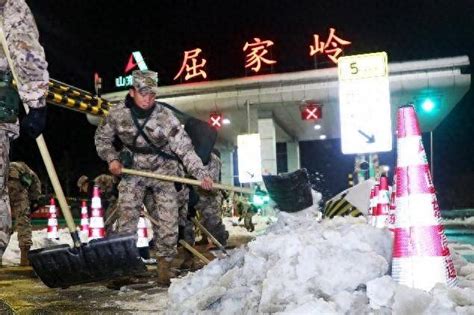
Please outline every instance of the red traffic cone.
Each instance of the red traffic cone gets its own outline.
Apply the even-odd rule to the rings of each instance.
[[[386,176],[380,176],[380,182],[378,190],[377,203],[373,216],[373,226],[379,228],[383,228],[388,226],[389,205],[388,181]]]
[[[375,186],[371,188],[370,195],[369,203],[368,216],[368,222],[371,222],[371,217],[373,214],[373,210],[375,199]]]
[[[370,224],[373,226],[375,226],[375,217],[377,214],[377,208],[379,192],[379,184],[377,184],[373,187],[374,193],[371,205],[371,215]]]
[[[54,198],[51,198],[50,201],[49,211],[48,218],[47,235],[47,239],[59,239],[58,224],[57,215],[57,211]]]
[[[390,198],[389,213],[388,222],[388,226],[391,231],[393,231],[395,222],[396,210],[396,175],[394,175],[393,185],[392,186],[392,190]]]
[[[88,213],[87,202],[86,200],[82,200],[81,209],[81,224],[80,231],[81,237],[82,235],[84,239],[83,241],[87,242],[87,238],[88,238],[90,232],[89,223],[89,218]]]
[[[105,232],[103,215],[103,211],[101,203],[100,194],[100,190],[98,186],[93,186],[93,196],[91,202],[91,214],[89,226],[89,240],[95,239],[99,239],[105,237]]]
[[[139,222],[138,220],[138,224],[137,235],[138,233],[137,247],[139,251],[140,256],[145,259],[149,259],[150,257],[148,238],[148,233],[147,228],[146,221],[143,215],[140,215]]]
[[[423,289],[429,291],[439,282],[453,287],[456,283],[456,275],[443,227],[440,222],[440,213],[425,152],[421,138],[421,133],[414,107],[410,105],[398,108],[397,138],[396,201],[396,208],[392,268],[392,277],[399,283],[415,288]]]

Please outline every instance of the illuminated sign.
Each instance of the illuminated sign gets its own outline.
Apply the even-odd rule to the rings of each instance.
[[[272,58],[271,49],[276,44],[272,41],[254,37],[253,40],[246,41],[241,50],[245,53],[245,59],[244,68],[254,73],[258,73],[266,66],[276,65],[278,61]],[[351,44],[351,42],[336,36],[336,28],[330,28],[328,37],[324,42],[318,34],[313,34],[312,42],[309,46],[309,57],[315,57],[318,53],[327,56],[333,63],[337,64],[339,59],[343,52],[343,47]],[[207,60],[202,57],[204,51],[200,48],[184,51],[183,59],[179,70],[173,79],[175,81],[181,78],[185,81],[193,79],[207,79],[208,75],[205,68],[207,65]],[[125,68],[124,75],[115,78],[115,87],[128,87],[132,85],[132,76],[128,73],[137,67],[141,70],[147,70],[148,68],[140,52],[135,50],[130,56]]]
[[[250,43],[246,42],[242,50],[245,52],[250,48],[250,52],[246,56],[246,61],[245,68],[249,68],[256,73],[260,70],[262,63],[269,65],[277,63],[276,61],[265,58],[265,56],[270,52],[266,49],[274,44],[272,41],[268,40],[263,41],[259,38],[254,38],[254,42]]]
[[[209,118],[208,122],[210,126],[216,128],[214,129],[219,129],[221,126],[222,128],[223,118],[221,113],[214,112],[209,115]]]
[[[139,70],[148,70],[148,68],[144,60],[142,55],[140,51],[136,51],[131,54],[127,63],[125,67],[125,69],[124,73],[126,74],[128,73],[137,67],[138,67]],[[124,76],[120,76],[115,79],[115,83],[116,87],[127,87],[132,86],[133,81],[132,78],[132,74]]]
[[[244,135],[238,135],[237,139],[238,151],[238,159],[239,183],[262,182],[261,162],[261,151],[260,134],[246,134]]]
[[[200,76],[207,79],[207,73],[203,69],[207,61],[206,59],[202,58],[200,63],[198,64],[197,58],[202,51],[200,48],[197,48],[189,51],[185,51],[182,65],[178,73],[174,78],[174,80],[178,79],[182,75],[185,70],[186,72],[185,81],[193,78],[197,76]]]
[[[344,40],[340,38],[335,35],[335,29],[330,27],[330,32],[328,38],[326,42],[320,41],[318,34],[313,35],[314,39],[314,46],[310,44],[310,56],[313,56],[318,53],[326,54],[330,60],[337,64],[339,55],[342,53],[342,48],[339,47],[339,45],[344,46],[351,44],[351,42]]]
[[[300,108],[301,114],[301,119],[304,120],[310,120],[312,121],[317,120],[322,118],[322,106],[319,104],[314,104],[310,103],[310,104],[305,105]]]
[[[339,58],[338,66],[339,84],[339,97],[342,153],[347,154],[355,154],[392,151],[392,139],[389,84],[388,73],[388,60],[386,52],[375,53],[343,57]]]

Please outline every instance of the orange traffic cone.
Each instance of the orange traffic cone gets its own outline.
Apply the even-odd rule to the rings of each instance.
[[[91,202],[91,214],[89,228],[89,240],[104,238],[105,236],[105,232],[103,215],[103,211],[101,203],[100,195],[100,191],[98,186],[93,186],[93,196]]]
[[[51,198],[50,201],[49,211],[48,218],[47,235],[47,239],[59,239],[58,224],[57,215],[57,211],[54,198]]]
[[[138,228],[137,232],[138,234],[137,247],[139,251],[140,256],[145,259],[150,259],[149,245],[148,240],[148,233],[147,228],[146,221],[143,215],[140,215],[140,217],[138,223]]]
[[[420,127],[413,106],[409,105],[398,108],[397,137],[397,148],[398,146],[396,177],[396,208],[392,268],[392,276],[398,283],[412,287],[429,291],[439,282],[453,287],[456,283],[456,275],[443,227],[440,223],[440,212],[424,148],[422,143]]]
[[[388,226],[387,221],[388,221],[389,207],[389,198],[388,185],[388,181],[386,176],[381,176],[378,189],[377,204],[373,216],[373,226],[379,228],[383,228]]]
[[[86,200],[82,200],[81,209],[81,217],[80,230],[80,234],[82,241],[83,242],[87,242],[90,231],[89,224],[89,218],[88,213],[87,202]]]

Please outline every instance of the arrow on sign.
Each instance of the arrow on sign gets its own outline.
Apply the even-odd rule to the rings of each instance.
[[[366,143],[374,143],[375,141],[375,136],[373,134],[370,136],[361,130],[359,128],[358,132],[367,139]]]

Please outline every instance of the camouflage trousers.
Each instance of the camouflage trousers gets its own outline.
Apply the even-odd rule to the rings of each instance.
[[[14,227],[11,232],[16,231],[18,232],[19,247],[30,247],[32,244],[32,228],[30,216],[30,204],[28,194],[28,192],[20,182],[18,179],[10,179],[8,185],[12,215],[15,221]]]
[[[221,243],[224,245],[226,245],[229,234],[225,229],[225,227],[222,221],[222,204],[223,198],[221,193],[216,191],[208,192],[198,189],[199,197],[199,201],[195,207],[200,213],[202,218],[200,223]]]
[[[147,209],[149,213],[159,224],[159,226],[153,226],[153,230],[156,236],[157,257],[171,257],[175,256],[177,252],[178,230],[178,224],[179,214],[178,209],[179,203],[178,201],[179,195],[173,183],[158,181],[154,179],[125,175],[122,179],[118,186],[119,195],[118,200],[118,207],[119,215],[117,232],[122,233],[126,233],[137,234],[137,225],[145,200],[146,192],[152,195],[154,205]]]
[[[9,169],[8,171],[9,163],[9,156],[10,142],[8,136],[4,130],[0,130],[0,259],[3,254],[8,244],[10,239],[11,227],[11,213],[7,184]]]
[[[182,239],[188,243],[188,244],[193,245],[195,241],[195,235],[194,228],[193,224],[188,217],[188,208],[189,192],[189,188],[183,185],[178,192],[178,209],[179,216],[178,220],[179,232],[179,239]],[[154,210],[156,202],[153,198],[153,194],[148,191],[145,194],[144,205],[148,212],[150,212],[149,208]],[[158,235],[155,231],[155,227],[153,227],[154,231],[154,235],[153,239],[155,243]]]

